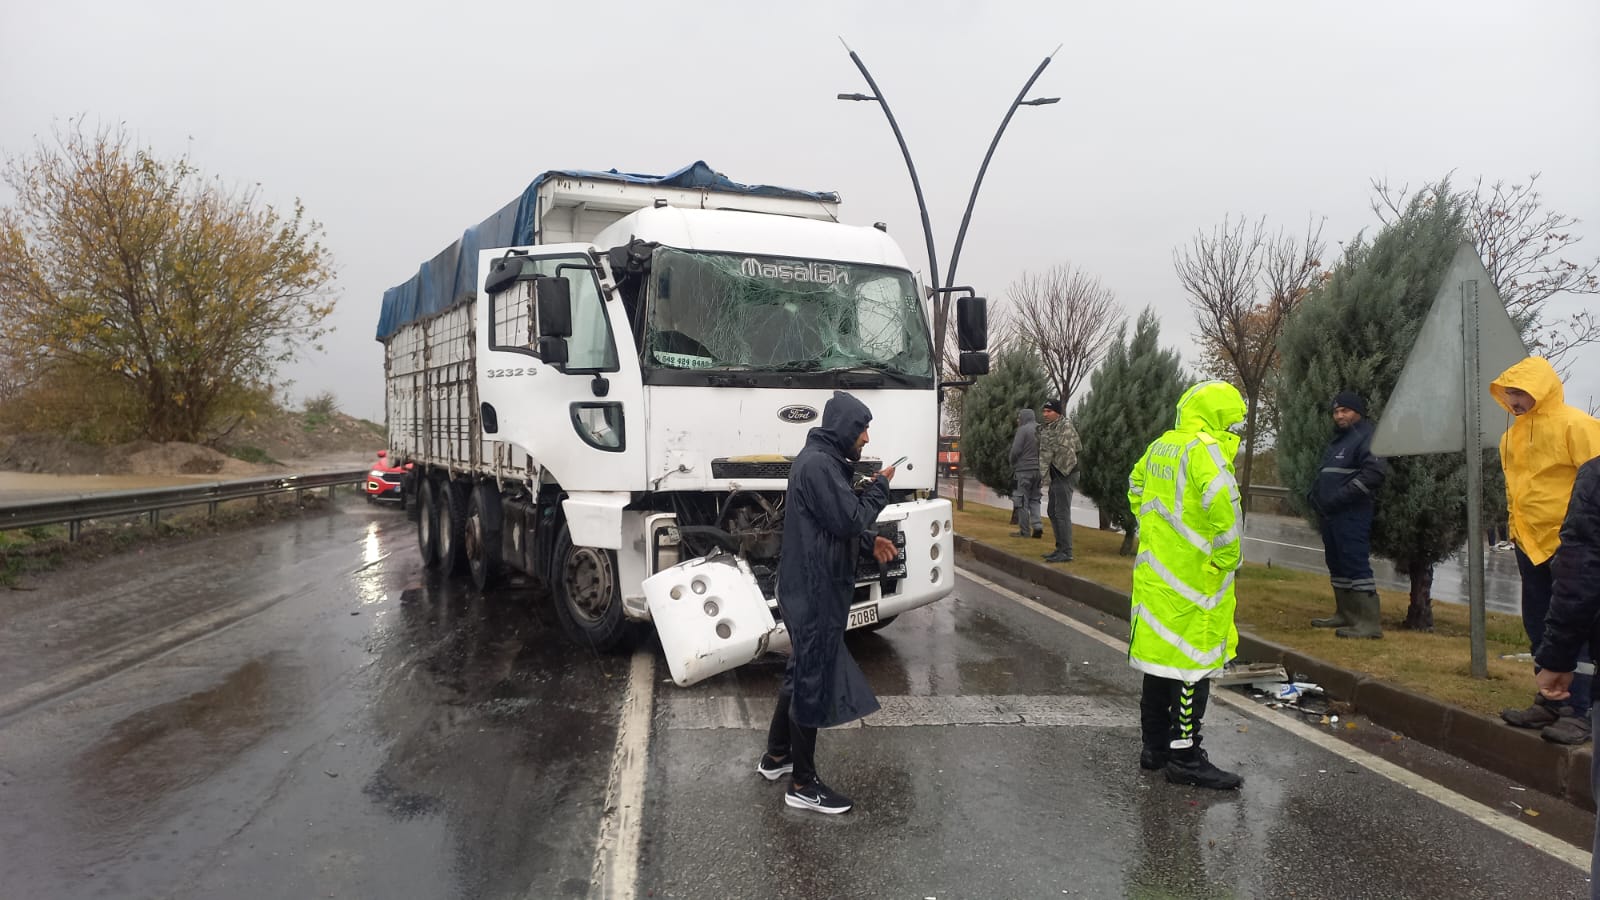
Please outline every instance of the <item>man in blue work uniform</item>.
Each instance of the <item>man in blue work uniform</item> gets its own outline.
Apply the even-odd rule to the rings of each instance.
[[[1387,474],[1387,462],[1370,451],[1374,427],[1366,418],[1366,401],[1355,391],[1342,391],[1332,399],[1332,416],[1336,431],[1307,498],[1320,521],[1326,561],[1336,601],[1336,613],[1331,617],[1311,620],[1314,627],[1336,627],[1336,635],[1343,638],[1382,638],[1381,609],[1370,561],[1370,535],[1375,509],[1375,497]]]

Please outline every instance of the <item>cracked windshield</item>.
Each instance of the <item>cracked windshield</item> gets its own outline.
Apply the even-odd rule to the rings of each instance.
[[[647,363],[657,367],[685,369],[736,369],[813,372],[861,368],[915,378],[933,377],[928,334],[912,275],[904,271],[864,265],[733,254],[697,253],[661,248],[655,257],[646,347]]]

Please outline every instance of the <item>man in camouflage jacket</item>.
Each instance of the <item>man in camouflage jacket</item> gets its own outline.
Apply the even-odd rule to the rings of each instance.
[[[1073,558],[1073,539],[1071,519],[1071,502],[1077,476],[1080,439],[1072,423],[1063,415],[1060,400],[1051,400],[1044,403],[1043,414],[1044,424],[1038,431],[1041,478],[1048,493],[1048,513],[1055,540],[1055,550],[1043,556],[1049,562],[1070,562]]]

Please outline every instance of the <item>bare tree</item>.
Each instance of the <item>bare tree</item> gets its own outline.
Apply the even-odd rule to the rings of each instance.
[[[1174,250],[1175,269],[1195,313],[1202,346],[1211,352],[1205,365],[1238,387],[1247,401],[1244,441],[1246,451],[1239,465],[1242,506],[1248,510],[1251,471],[1265,409],[1270,405],[1271,380],[1279,365],[1277,340],[1287,319],[1318,280],[1324,246],[1321,238],[1322,222],[1309,220],[1303,240],[1280,230],[1274,235],[1268,232],[1264,218],[1252,224],[1241,218],[1236,224],[1227,218],[1209,234],[1198,232],[1187,249]]]
[[[1544,356],[1562,368],[1561,362],[1577,349],[1600,340],[1600,322],[1589,308],[1558,318],[1546,317],[1545,302],[1557,294],[1600,295],[1600,257],[1586,263],[1570,261],[1563,255],[1582,238],[1570,231],[1581,220],[1544,207],[1541,194],[1534,188],[1540,173],[1533,173],[1524,185],[1497,181],[1487,187],[1480,176],[1470,191],[1460,191],[1468,206],[1470,236],[1513,320],[1519,325],[1533,352]],[[1370,206],[1386,226],[1399,217],[1408,200],[1408,186],[1394,187],[1383,179],[1372,180],[1375,196]],[[1422,187],[1424,194],[1449,189],[1448,178]]]
[[[1113,292],[1096,278],[1063,262],[1037,274],[1024,272],[1006,291],[1012,308],[1005,322],[1008,337],[1037,354],[1058,398],[1065,404],[1105,354],[1124,318]]]

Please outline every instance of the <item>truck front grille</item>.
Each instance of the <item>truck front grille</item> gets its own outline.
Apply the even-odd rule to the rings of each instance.
[[[711,472],[713,478],[726,479],[767,479],[788,480],[792,463],[788,460],[776,461],[752,461],[734,460],[727,458],[717,458],[712,460]],[[861,460],[854,465],[855,473],[859,476],[874,473],[882,467],[881,462],[874,460]]]

